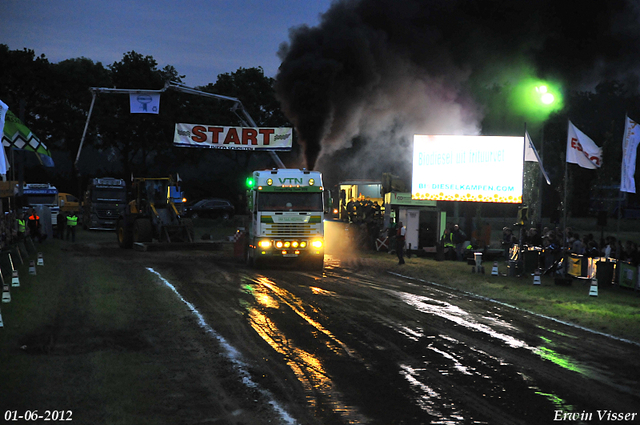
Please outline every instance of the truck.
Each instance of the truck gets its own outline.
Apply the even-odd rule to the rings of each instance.
[[[60,210],[58,204],[58,189],[54,186],[48,183],[25,183],[23,187],[23,203],[25,207],[25,210],[29,208],[48,207],[51,212],[51,223],[53,227],[57,226],[57,218]]]
[[[84,194],[83,213],[83,226],[85,229],[98,230],[114,230],[116,227],[117,219],[122,213],[126,205],[127,194],[126,187],[126,183],[123,179],[119,179],[110,177],[92,178]]]
[[[323,270],[325,245],[324,234],[324,190],[321,172],[304,169],[275,169],[255,171],[247,181],[247,204],[250,215],[249,225],[245,235],[245,258],[247,265],[257,267],[266,263],[279,261],[304,263],[315,270]]]

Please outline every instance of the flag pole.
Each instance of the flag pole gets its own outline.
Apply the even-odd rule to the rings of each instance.
[[[523,143],[522,162],[523,160],[522,177],[522,187],[523,199],[523,203],[524,205],[525,183],[525,167],[526,163],[527,137],[526,138],[527,130],[527,124],[525,120],[524,124]]]
[[[543,225],[542,206],[543,177],[549,185],[550,183],[548,177],[544,169],[543,155],[544,149],[544,133],[545,121],[542,122],[540,143],[539,162],[540,168],[539,172],[538,187],[538,210],[539,230],[542,234]]]
[[[526,145],[527,141],[526,134],[526,122],[524,122],[523,146],[522,157],[522,203],[520,209],[521,210],[519,215],[522,220],[522,226],[520,226],[519,237],[519,244],[518,248],[519,250],[520,256],[519,260],[524,263],[523,242],[524,225],[525,223],[523,213],[523,209],[527,206],[524,202],[525,186],[525,167],[526,163],[525,159],[526,153]]]
[[[618,209],[616,231],[616,240],[618,240],[619,236],[620,229],[621,213],[622,189],[622,176],[621,181],[619,188],[618,205]],[[625,116],[625,131],[623,137],[623,143],[622,161],[621,163],[624,168],[625,160],[624,151],[626,132],[627,125],[628,119],[628,114],[626,111]]]
[[[563,228],[561,232],[563,239],[562,245],[564,249],[566,246],[566,234],[565,234],[567,226],[567,197],[568,175],[568,167],[567,156],[565,152],[565,156],[564,183],[564,187],[563,210]],[[568,127],[567,134],[569,134],[569,125],[570,121],[568,119]],[[565,151],[566,153],[566,148]]]

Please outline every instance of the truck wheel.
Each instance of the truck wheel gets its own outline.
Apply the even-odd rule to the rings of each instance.
[[[150,219],[140,218],[135,221],[133,227],[133,240],[136,242],[151,242],[153,238],[153,228]]]
[[[116,231],[119,247],[127,249],[132,248],[133,244],[133,236],[131,231],[127,229],[122,218],[117,221]]]
[[[246,266],[253,268],[254,266],[254,259],[251,255],[251,248],[248,246],[246,246],[245,249],[245,262]]]

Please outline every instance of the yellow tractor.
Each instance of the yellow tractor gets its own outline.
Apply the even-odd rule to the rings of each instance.
[[[161,242],[193,242],[193,225],[190,219],[182,218],[170,196],[170,188],[177,185],[171,177],[167,178],[134,178],[132,185],[130,199],[123,213],[119,216],[116,227],[118,241],[120,248],[131,248],[134,243],[148,243],[154,240]]]

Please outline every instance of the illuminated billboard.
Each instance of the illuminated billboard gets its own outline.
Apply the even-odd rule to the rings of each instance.
[[[412,191],[412,199],[453,201],[506,203],[522,203],[523,179],[523,160],[524,137],[438,135],[414,135]]]

